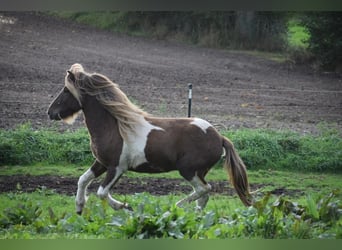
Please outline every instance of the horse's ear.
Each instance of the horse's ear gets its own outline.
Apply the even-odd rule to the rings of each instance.
[[[67,70],[68,76],[72,82],[75,82],[76,80],[75,76],[72,72],[68,70],[68,72]]]

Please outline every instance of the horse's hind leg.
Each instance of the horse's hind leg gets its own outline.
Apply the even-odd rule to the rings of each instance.
[[[197,209],[199,210],[203,210],[206,206],[209,199],[209,194],[207,193],[203,195],[196,201],[197,203]]]
[[[99,176],[106,171],[106,168],[103,166],[97,161],[95,161],[92,166],[93,167],[89,168],[82,176],[81,175],[78,181],[78,187],[76,197],[76,213],[81,214],[83,209],[86,202],[86,190],[89,185],[95,178]]]
[[[110,188],[117,182],[124,172],[120,167],[116,167],[116,168],[109,168],[106,176],[103,182],[100,186],[97,192],[97,195],[102,199],[107,199],[108,202],[111,207],[116,210],[123,208],[125,208],[131,210],[131,208],[128,204],[115,200],[109,193]]]
[[[207,186],[208,188],[208,192],[204,194],[196,201],[197,205],[197,209],[202,210],[205,208],[209,199],[209,194],[208,194],[211,189],[211,186],[206,182],[204,178],[208,172],[210,170],[208,169],[203,170],[205,171],[201,171],[197,172],[198,177],[199,177],[203,184]]]
[[[176,203],[177,206],[181,207],[185,205],[187,203],[189,203],[193,201],[197,201],[197,208],[199,209],[203,209],[206,205],[210,196],[208,194],[211,189],[211,186],[207,183],[206,183],[200,178],[196,175],[189,181],[192,186],[194,190],[190,195],[181,200]]]

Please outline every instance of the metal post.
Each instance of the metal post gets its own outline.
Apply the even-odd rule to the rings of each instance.
[[[189,93],[188,98],[188,117],[191,117],[191,112],[192,96],[192,84],[190,84],[192,83],[188,84]]]

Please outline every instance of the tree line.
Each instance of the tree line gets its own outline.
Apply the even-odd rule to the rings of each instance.
[[[60,13],[58,14],[78,21],[87,23],[110,30],[136,35],[151,36],[158,39],[172,39],[210,47],[236,49],[258,50],[276,52],[287,52],[291,50],[288,37],[289,21],[295,18],[297,22],[308,34],[304,56],[316,61],[321,68],[332,70],[339,69],[342,73],[342,12],[296,12],[274,11],[130,11],[126,12],[117,11],[115,12],[84,12]],[[298,57],[298,50],[293,50],[289,52],[295,54],[294,58]]]

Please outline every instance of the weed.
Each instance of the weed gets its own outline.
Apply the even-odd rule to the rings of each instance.
[[[27,202],[23,203],[19,203],[17,206],[5,209],[4,213],[0,220],[0,226],[3,227],[7,228],[11,225],[29,225],[31,224],[41,215],[42,211],[39,204],[33,204],[32,200]]]
[[[38,193],[28,194],[13,194],[14,200],[8,208],[4,209],[0,215],[0,230],[2,237],[9,238],[129,238],[137,239],[164,238],[198,239],[205,238],[213,239],[220,238],[294,238],[298,239],[307,238],[341,238],[341,230],[342,208],[338,197],[341,193],[336,190],[327,195],[314,198],[308,196],[305,202],[300,204],[282,196],[275,199],[268,193],[255,202],[254,206],[248,208],[238,207],[221,212],[217,206],[212,207],[206,211],[196,212],[191,207],[179,208],[169,203],[173,196],[157,197],[157,198],[145,193],[130,196],[130,202],[138,204],[135,211],[117,211],[113,213],[106,203],[101,202],[91,196],[83,215],[79,216],[70,212],[66,212],[65,204],[60,204],[58,195],[42,196]],[[2,196],[0,200],[5,201],[6,196]],[[47,199],[56,201],[50,204]]]

